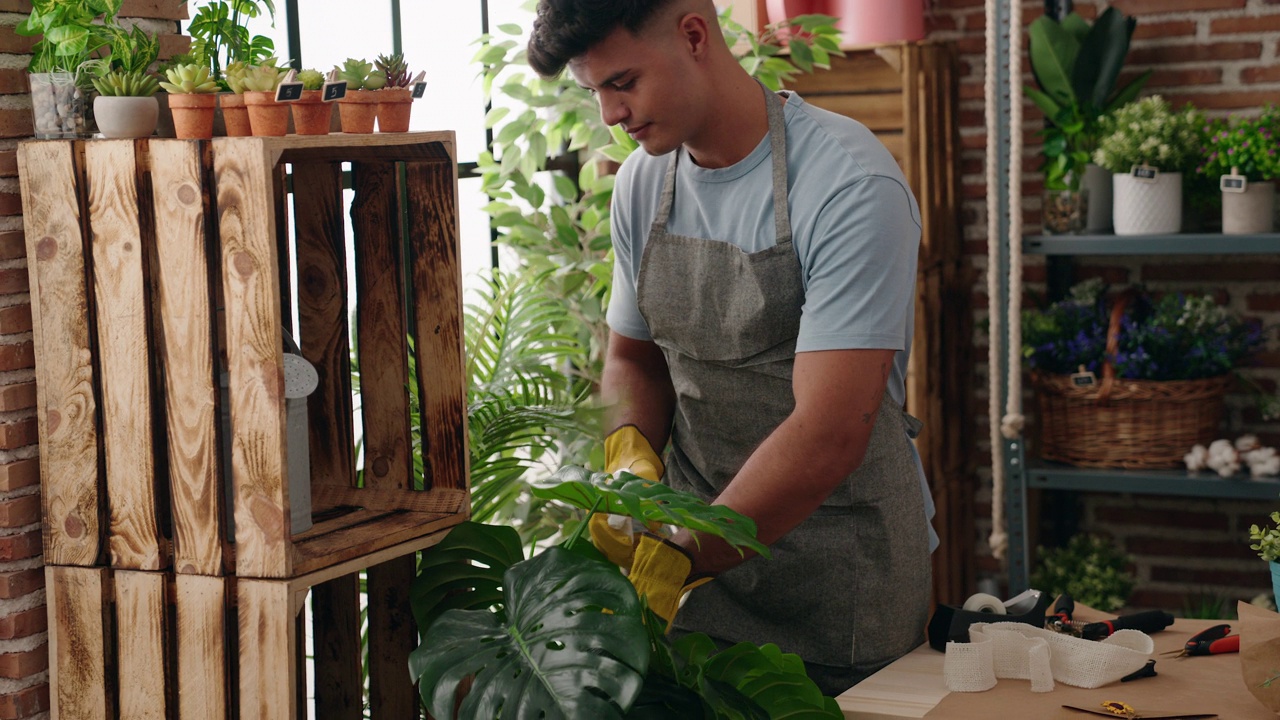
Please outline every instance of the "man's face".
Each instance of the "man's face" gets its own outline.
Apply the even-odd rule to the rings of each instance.
[[[579,85],[593,92],[600,105],[602,118],[609,126],[620,125],[650,155],[660,155],[674,150],[684,142],[697,121],[695,106],[687,102],[690,85],[693,81],[678,42],[669,41],[652,32],[637,36],[621,27],[586,52],[569,63],[569,69]]]

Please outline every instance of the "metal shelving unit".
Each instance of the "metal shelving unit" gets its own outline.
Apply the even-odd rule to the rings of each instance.
[[[1145,470],[1091,469],[1041,461],[1032,461],[1027,471],[1027,484],[1029,489],[1047,489],[1096,492],[1146,494],[1168,496],[1239,500],[1274,500],[1280,496],[1280,479],[1253,479],[1240,475],[1224,478],[1212,473],[1194,473],[1181,470]]]
[[[1024,238],[1022,248],[1024,254],[1053,256],[1062,255],[1183,255],[1280,254],[1280,233],[1240,235],[1206,234],[1189,234],[1128,236],[1104,235],[1033,235]]]

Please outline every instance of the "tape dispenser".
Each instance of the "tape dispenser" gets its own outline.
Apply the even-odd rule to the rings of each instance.
[[[969,626],[974,623],[1007,622],[1022,622],[1039,628],[1044,626],[1047,611],[1054,598],[1038,590],[1025,591],[1010,599],[1003,601],[989,594],[979,593],[972,596],[961,606],[939,604],[928,626],[928,637],[931,647],[945,653],[947,641],[969,643]]]

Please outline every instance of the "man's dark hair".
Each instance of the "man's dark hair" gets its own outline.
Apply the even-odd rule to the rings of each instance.
[[[637,34],[657,12],[669,4],[673,0],[541,0],[538,5],[536,18],[528,45],[528,60],[531,67],[543,77],[557,77],[572,59],[583,54],[619,27]]]

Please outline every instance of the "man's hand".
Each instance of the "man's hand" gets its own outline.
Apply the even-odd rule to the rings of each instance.
[[[626,471],[655,483],[659,481],[664,469],[661,461],[642,433],[633,425],[626,425],[615,430],[605,439],[606,471],[612,473]],[[631,569],[638,536],[633,532],[631,517],[596,512],[589,520],[588,527],[594,545],[612,562],[625,569]],[[653,532],[658,527],[650,527]]]
[[[639,595],[646,597],[649,607],[666,621],[668,631],[685,593],[711,580],[710,576],[691,577],[692,559],[688,551],[666,539],[646,534],[640,536],[632,569],[629,576]]]

